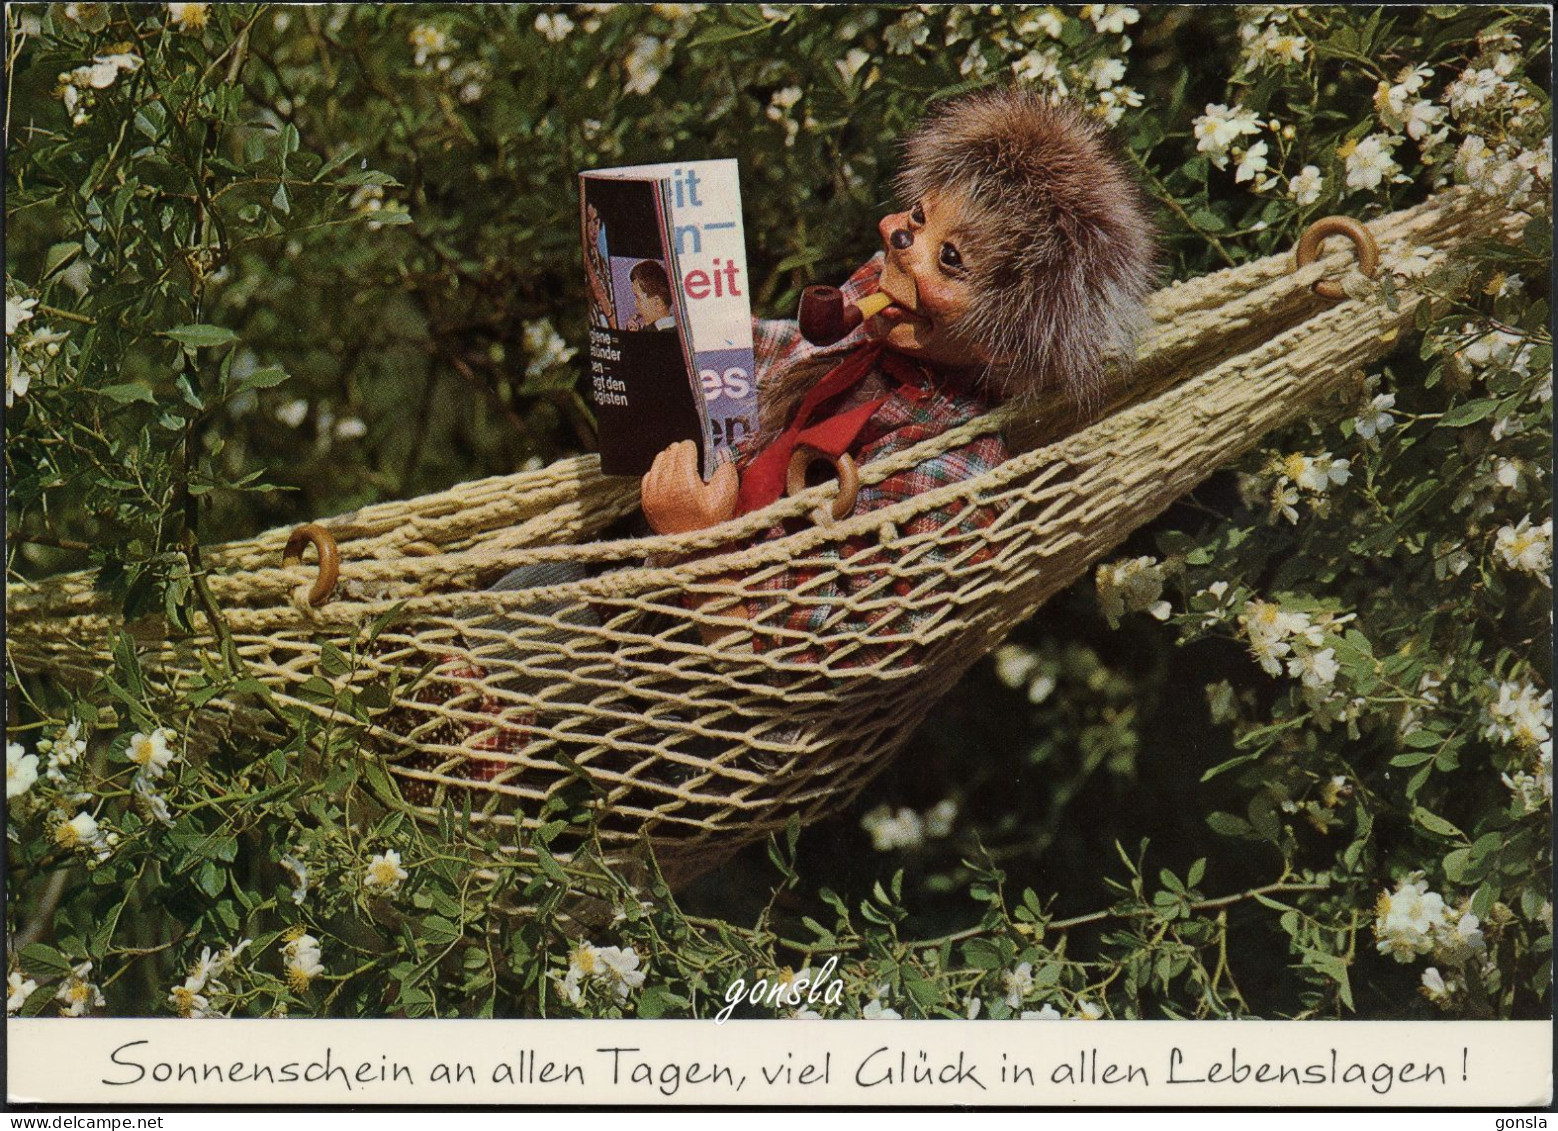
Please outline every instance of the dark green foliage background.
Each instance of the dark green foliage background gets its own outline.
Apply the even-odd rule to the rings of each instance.
[[[849,814],[739,858],[680,897],[622,898],[624,918],[589,941],[636,947],[648,971],[644,988],[622,999],[595,984],[576,1008],[557,996],[575,939],[544,916],[517,923],[492,912],[459,831],[420,829],[375,792],[349,728],[325,730],[300,713],[280,748],[233,747],[178,766],[169,829],[136,810],[123,753],[130,729],[183,728],[198,704],[159,702],[140,688],[131,655],[86,696],[8,671],[10,739],[29,750],[73,716],[94,735],[81,780],[123,842],[90,870],[51,841],[42,785],[9,815],[8,925],[28,944],[10,961],[42,985],[25,1011],[52,1011],[51,986],[88,958],[115,1014],[158,1013],[200,949],[255,938],[216,1007],[240,1015],[709,1015],[732,971],[756,977],[839,954],[849,1016],[873,1001],[909,1016],[1012,1015],[1004,975],[1025,962],[1034,979],[1020,1008],[1094,1006],[1113,1016],[1441,1016],[1417,991],[1422,969],[1377,952],[1374,901],[1412,871],[1480,916],[1492,959],[1446,1007],[1454,1016],[1545,1016],[1550,1008],[1549,807],[1521,813],[1498,778],[1530,760],[1482,734],[1490,679],[1550,684],[1547,587],[1493,557],[1499,526],[1550,513],[1548,275],[1550,227],[1535,218],[1522,247],[1455,266],[1470,295],[1372,374],[1398,395],[1398,427],[1375,446],[1355,435],[1352,406],[1270,441],[1269,453],[1328,451],[1353,460],[1351,482],[1293,524],[1272,521],[1248,477],[1267,475],[1266,454],[1220,473],[1119,551],[1170,562],[1170,624],[1133,613],[1109,629],[1088,584],[1072,588],[1014,636],[1056,686],[1037,704],[982,662]],[[129,612],[195,618],[199,561],[185,541],[205,545],[590,450],[595,438],[579,364],[545,345],[544,320],[575,350],[585,339],[575,176],[581,167],[739,156],[755,311],[787,315],[806,282],[838,280],[874,251],[901,135],[935,98],[998,79],[1048,39],[1024,7],[378,6],[217,5],[204,28],[178,30],[163,6],[12,6],[12,26],[6,195],[8,291],[40,299],[36,319],[72,333],[60,356],[7,414],[9,579],[91,566]],[[1376,87],[1413,63],[1436,67],[1432,98],[1504,28],[1519,36],[1519,80],[1537,108],[1506,136],[1529,146],[1549,130],[1546,22],[1537,10],[1308,8],[1309,55],[1292,66],[1240,67],[1239,11],[1161,7],[1129,25],[1126,81],[1143,95],[1118,128],[1162,219],[1166,282],[1284,251],[1312,218],[1335,210],[1366,219],[1426,198],[1436,173],[1402,145],[1403,181],[1349,193],[1342,149],[1376,131]],[[1365,703],[1351,726],[1321,724],[1288,676],[1268,677],[1251,659],[1234,614],[1254,598],[1355,615],[1337,683]],[[1199,153],[1191,124],[1212,103],[1244,105],[1294,128],[1270,134],[1272,170],[1318,166],[1326,187],[1312,205],[1240,182]],[[960,812],[951,834],[906,851],[875,852],[860,820],[882,804],[924,812],[948,797]],[[1526,372],[1462,373],[1463,325],[1491,316],[1533,345]],[[1485,473],[1494,450],[1529,470],[1529,501],[1474,518],[1449,504]],[[57,78],[102,52],[131,48],[146,62],[104,89],[73,126]],[[1082,71],[1123,47],[1075,9],[1060,10],[1059,58]],[[327,972],[306,989],[285,984],[279,952],[288,929],[320,938]],[[412,876],[392,900],[362,887],[364,862],[394,846]],[[1231,583],[1239,605],[1208,627],[1192,596],[1217,579]],[[504,882],[555,905],[565,885],[555,865]],[[280,858],[304,855],[314,886],[298,903]],[[1521,273],[1525,292],[1497,300],[1481,289],[1496,270]],[[1466,547],[1472,568],[1447,578],[1434,571],[1445,544]],[[646,71],[629,56],[658,49],[659,76],[645,93],[626,89]],[[422,26],[446,38],[419,67],[412,35]],[[1214,721],[1206,689],[1226,682],[1234,711]],[[576,26],[554,43],[536,25],[556,13]],[[1429,672],[1444,677],[1435,704],[1418,694]]]

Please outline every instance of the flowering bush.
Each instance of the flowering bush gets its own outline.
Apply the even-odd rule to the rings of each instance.
[[[549,809],[537,865],[498,864],[492,883],[471,879],[502,851],[455,812],[428,826],[383,800],[389,788],[348,727],[273,705],[277,739],[195,744],[192,729],[225,690],[260,691],[231,647],[203,685],[171,699],[148,687],[128,634],[90,687],[7,673],[8,1014],[713,1016],[731,978],[788,986],[828,976],[844,989],[819,1001],[740,1007],[754,1015],[899,1017],[1544,1016],[1550,1011],[1551,619],[1550,103],[1546,28],[1538,10],[956,6],[325,6],[70,3],[8,8],[7,381],[8,575],[12,583],[87,566],[130,618],[160,613],[177,629],[221,618],[204,580],[203,545],[592,448],[594,419],[579,391],[584,322],[574,183],[580,167],[729,155],[741,158],[755,309],[782,314],[813,279],[838,279],[873,250],[899,137],[935,95],[1000,80],[1079,99],[1112,125],[1159,207],[1171,275],[1182,278],[1289,249],[1306,224],[1329,211],[1370,218],[1461,183],[1526,219],[1522,240],[1450,257],[1431,247],[1390,247],[1372,302],[1427,292],[1414,336],[1359,380],[1343,411],[1281,432],[1132,539],[980,665],[846,817],[783,836],[673,899],[655,877],[589,879],[545,851],[574,814]],[[580,938],[557,925],[571,889],[591,884],[601,911]]]

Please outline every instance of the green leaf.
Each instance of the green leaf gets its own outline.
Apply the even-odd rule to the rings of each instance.
[[[569,882],[567,874],[549,850],[543,844],[533,842],[532,847],[542,871],[554,882],[565,885]]]
[[[21,949],[20,957],[25,968],[30,971],[51,975],[70,975],[73,971],[73,964],[66,956],[54,948],[42,943],[31,943]]]
[[[1413,811],[1412,818],[1421,827],[1438,835],[1465,840],[1465,834],[1452,823],[1422,807],[1418,807]]]
[[[46,254],[43,275],[46,278],[73,262],[82,250],[82,244],[78,242],[62,242],[51,245]]]
[[[131,381],[108,386],[96,391],[120,404],[139,402],[153,404],[157,403],[154,393],[149,385],[138,381]]]
[[[240,385],[244,388],[269,388],[279,385],[289,379],[289,373],[279,365],[271,365],[258,368],[250,372],[241,378]]]
[[[1458,428],[1484,419],[1493,413],[1501,402],[1496,399],[1478,399],[1463,404],[1445,414],[1439,422],[1441,426]]]
[[[351,670],[351,664],[347,656],[335,645],[327,641],[321,646],[320,668],[327,675],[333,677],[340,676]]]
[[[175,327],[162,333],[162,335],[191,348],[209,348],[224,345],[237,340],[237,334],[228,328],[207,324],[191,324]]]
[[[1215,811],[1206,816],[1206,823],[1213,831],[1225,836],[1244,837],[1249,836],[1252,832],[1252,827],[1249,822],[1233,814],[1221,811]]]

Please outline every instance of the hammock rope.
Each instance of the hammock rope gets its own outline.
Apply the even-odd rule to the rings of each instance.
[[[832,504],[834,486],[824,483],[708,532],[613,541],[592,540],[637,507],[637,482],[602,476],[593,455],[319,521],[339,555],[339,581],[324,588],[315,563],[280,565],[290,530],[206,550],[209,585],[244,665],[282,704],[341,719],[303,684],[322,678],[337,693],[388,684],[396,701],[368,726],[376,752],[420,817],[434,821],[445,803],[471,806],[473,821],[515,836],[537,827],[546,802],[586,785],[592,836],[607,856],[630,858],[647,842],[672,885],[708,870],[748,842],[844,808],[888,762],[943,693],[1023,619],[1207,476],[1250,451],[1265,433],[1314,412],[1325,400],[1356,392],[1359,368],[1393,350],[1427,297],[1404,286],[1392,311],[1368,283],[1337,302],[1315,297],[1314,285],[1347,269],[1354,254],[1338,244],[1297,270],[1292,255],[1273,256],[1160,290],[1132,385],[1098,421],[1078,430],[1055,405],[1021,452],[990,472],[868,513],[753,542],[759,533]],[[112,635],[126,627],[155,686],[177,696],[221,652],[209,631],[173,638],[158,620],[123,626],[85,572],[11,586],[9,651],[16,668],[88,683],[111,664]],[[1425,245],[1444,256],[1470,241],[1516,238],[1521,218],[1459,188],[1366,225],[1385,256]],[[1018,426],[1004,409],[857,471],[865,485],[994,429]],[[483,589],[515,566],[560,561],[590,564],[599,575],[525,591]],[[234,730],[263,731],[270,720],[249,701],[220,694],[207,705]],[[992,518],[977,531],[953,516],[928,529],[925,515],[972,507]],[[346,672],[323,662],[333,648],[353,659]],[[551,850],[563,861],[584,842],[557,840]],[[796,574],[808,579],[782,592],[766,586]],[[792,613],[815,609],[811,628],[795,627]],[[367,625],[384,624],[370,646]]]

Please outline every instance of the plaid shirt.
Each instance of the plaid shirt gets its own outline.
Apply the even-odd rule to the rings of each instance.
[[[873,641],[839,658],[838,666],[853,667],[876,664],[910,641],[911,645],[894,663],[912,663],[914,636],[931,622],[939,610],[881,600],[894,594],[907,599],[915,582],[898,577],[887,590],[882,584],[894,552],[891,544],[871,552],[878,539],[870,534],[816,550],[831,562],[848,562],[842,570],[799,565],[754,583],[754,588],[785,594],[772,600],[790,606],[782,616],[764,615],[769,602],[757,597],[748,603],[756,647],[764,652],[786,648],[785,658],[798,663],[817,663],[826,652],[814,635]],[[826,408],[829,415],[886,395],[890,398],[870,418],[849,451],[861,466],[913,446],[988,412],[992,403],[976,390],[933,378],[923,387],[901,384],[878,370]],[[924,492],[969,479],[1002,463],[1009,455],[999,434],[987,434],[859,489],[853,516],[883,508]],[[957,500],[917,515],[898,531],[899,538],[936,534],[927,545],[915,545],[914,571],[929,571],[959,555],[977,563],[991,553],[982,545],[970,556],[966,535],[980,532],[994,521],[1000,510]],[[759,388],[785,367],[816,364],[820,374],[868,340],[862,327],[831,347],[815,347],[803,339],[795,321],[756,321],[754,337]],[[851,302],[878,290],[883,258],[879,255],[855,272],[842,289]],[[763,539],[779,538],[804,526],[808,519],[770,527]],[[756,453],[751,442],[736,449],[738,464],[745,465]]]

